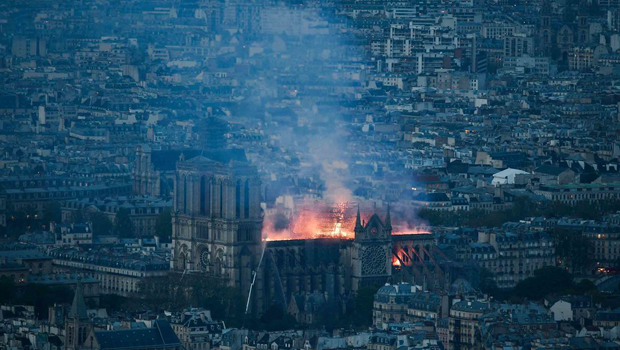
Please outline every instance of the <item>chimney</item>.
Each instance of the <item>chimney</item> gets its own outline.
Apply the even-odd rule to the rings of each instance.
[[[478,231],[478,243],[489,243],[489,240],[490,238],[488,233],[483,231]]]

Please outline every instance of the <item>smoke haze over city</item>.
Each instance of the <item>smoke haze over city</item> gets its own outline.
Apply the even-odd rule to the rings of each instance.
[[[362,349],[387,350],[620,349],[620,1],[610,0],[0,0],[0,350],[317,350]]]

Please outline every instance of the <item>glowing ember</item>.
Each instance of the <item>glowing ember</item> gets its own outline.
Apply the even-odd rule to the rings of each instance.
[[[418,229],[412,229],[401,231],[394,231],[393,230],[392,235],[408,235],[427,234],[431,234],[432,232],[426,229],[422,228]]]
[[[392,258],[392,266],[398,269],[401,267],[401,263],[400,261],[397,257],[393,255]]]
[[[426,234],[431,234],[430,228],[426,226],[422,225],[411,226],[409,225],[393,225],[393,228],[392,235],[403,235]]]
[[[296,215],[293,215],[287,228],[280,230],[275,230],[273,225],[267,217],[266,219],[263,236],[266,241],[282,240],[326,238],[352,239],[354,235],[355,217],[356,211],[351,203],[340,203],[333,205],[329,205],[319,202],[313,202],[301,206],[301,208]]]

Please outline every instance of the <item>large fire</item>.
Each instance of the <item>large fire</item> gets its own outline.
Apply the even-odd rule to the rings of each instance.
[[[279,230],[275,229],[275,226],[267,217],[263,231],[263,238],[268,241],[281,240],[304,239],[329,238],[352,239],[355,225],[355,217],[356,213],[352,203],[339,203],[331,206],[321,202],[313,202],[301,205],[298,211],[290,215],[288,225],[284,228]]]
[[[327,238],[342,239],[353,239],[357,209],[357,204],[349,202],[344,202],[331,205],[321,202],[316,201],[300,205],[298,210],[288,213],[288,215],[282,215],[279,219],[269,216],[265,218],[263,233],[263,239],[267,241],[272,241],[293,240]],[[393,225],[392,235],[425,234],[431,233],[429,229],[421,226],[409,227],[409,225]],[[372,214],[370,213],[362,213],[361,218],[367,220]]]

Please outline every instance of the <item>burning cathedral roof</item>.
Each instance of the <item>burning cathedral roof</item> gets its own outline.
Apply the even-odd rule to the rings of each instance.
[[[359,206],[353,202],[346,202],[334,204],[328,204],[319,201],[301,204],[295,211],[289,211],[288,215],[280,213],[265,218],[263,230],[263,239],[268,241],[323,239],[353,239]],[[429,233],[428,227],[411,227],[405,224],[395,224],[391,234],[395,235],[418,234]],[[367,219],[372,216],[372,212],[366,212],[360,216]]]

